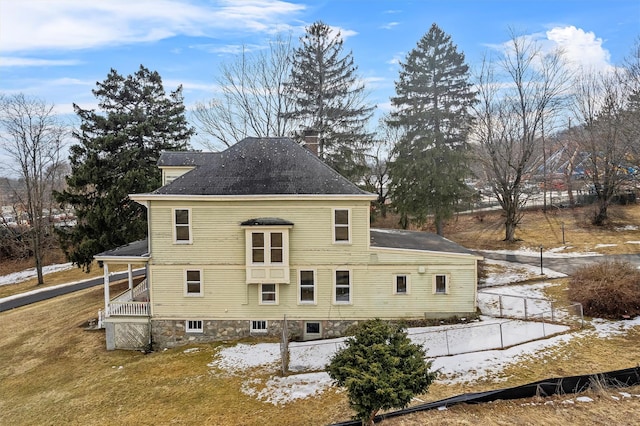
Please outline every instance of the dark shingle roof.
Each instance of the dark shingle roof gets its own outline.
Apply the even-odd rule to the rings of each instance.
[[[202,152],[186,151],[182,152],[166,151],[161,153],[157,163],[158,167],[185,166],[192,166],[194,167],[202,165],[215,160],[220,154],[219,152]]]
[[[241,223],[241,226],[293,226],[293,223],[284,219],[276,218],[268,218],[256,218],[247,220]]]
[[[406,249],[453,253],[479,256],[478,254],[436,234],[425,232],[390,229],[370,229],[370,247]]]
[[[97,257],[103,256],[105,257],[110,256],[133,257],[144,257],[149,255],[148,244],[148,239],[143,239],[109,250],[103,252],[95,255]]]
[[[289,138],[246,138],[226,150],[208,158],[196,168],[153,192],[154,194],[189,195],[252,195],[301,194],[364,195],[370,194],[362,190],[329,167],[314,155]]]

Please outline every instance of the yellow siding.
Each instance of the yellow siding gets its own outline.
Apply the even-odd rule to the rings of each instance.
[[[162,184],[165,185],[173,180],[178,177],[194,169],[194,167],[177,167],[171,166],[173,167],[162,167]]]
[[[476,277],[475,257],[467,256],[369,248],[369,201],[254,201],[232,202],[193,201],[185,204],[153,200],[149,211],[152,259],[150,263],[152,314],[155,319],[282,319],[284,315],[291,319],[359,319],[376,317],[387,318],[420,318],[427,314],[459,312],[468,313],[475,311]],[[278,284],[278,305],[259,305],[259,284],[245,284],[246,272],[245,231],[239,224],[245,220],[260,217],[276,217],[295,223],[289,232],[289,248],[290,284]],[[173,244],[172,215],[173,208],[190,208],[192,215],[192,244]],[[351,208],[352,244],[333,244],[332,217],[334,208]],[[316,270],[316,305],[298,304],[298,272],[301,268]],[[337,268],[351,270],[351,305],[334,304],[334,272]],[[184,297],[184,269],[201,269],[203,273],[203,297]],[[407,274],[410,278],[410,293],[406,295],[393,295],[393,274]],[[433,274],[447,274],[451,277],[449,291],[447,295],[433,294]]]
[[[153,267],[153,317],[160,318],[244,319],[280,319],[285,315],[291,319],[357,319],[377,317],[386,318],[422,318],[426,314],[459,312],[466,313],[475,312],[475,269],[471,267],[454,271],[438,269],[437,273],[450,273],[451,279],[449,293],[444,295],[433,294],[433,272],[418,273],[414,268],[383,267],[367,268],[352,268],[352,305],[335,304],[333,300],[334,285],[333,280],[334,269],[316,268],[316,305],[298,304],[297,269],[291,269],[291,276],[297,279],[290,284],[278,284],[278,305],[259,305],[259,284],[244,284],[244,269],[204,268],[204,297],[184,297],[183,269],[171,269],[163,267]],[[393,295],[393,276],[399,273],[410,276],[410,293],[405,295]],[[313,269],[310,265],[301,269]]]

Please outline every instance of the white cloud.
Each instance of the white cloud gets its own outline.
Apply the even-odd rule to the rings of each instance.
[[[382,29],[386,29],[390,30],[399,25],[399,22],[390,22],[386,24],[381,26]]]
[[[0,56],[0,67],[10,67],[33,66],[72,66],[81,64],[81,61],[76,60],[72,60],[56,59],[56,60],[37,58],[16,57],[4,56]]]
[[[544,33],[536,33],[519,36],[522,38],[538,44],[544,53],[558,50],[562,51],[568,66],[575,69],[581,68],[596,71],[606,71],[613,70],[614,66],[610,62],[610,54],[608,50],[603,47],[603,40],[599,38],[592,32],[587,32],[580,28],[573,26],[557,26],[552,28]],[[501,44],[485,45],[491,49],[503,52],[508,51],[513,48],[510,40]]]
[[[21,52],[37,50],[72,50],[140,42],[151,42],[182,34],[193,36],[218,36],[222,33],[270,32],[282,27],[281,21],[304,10],[306,6],[279,0],[222,0],[202,5],[180,0],[147,0],[141,1],[117,0],[101,1],[67,0],[46,1],[34,0],[23,0],[3,3],[0,18],[0,52]]]
[[[602,71],[611,69],[610,58],[610,52],[603,47],[603,40],[599,38],[592,32],[586,32],[582,29],[571,26],[565,27],[556,27],[546,32],[546,38],[564,51],[566,58],[572,66]]]
[[[243,52],[248,53],[260,50],[264,50],[268,47],[267,45],[247,44],[229,44],[225,45],[207,44],[191,45],[190,48],[192,48],[204,51],[209,53],[228,54],[237,55]]]

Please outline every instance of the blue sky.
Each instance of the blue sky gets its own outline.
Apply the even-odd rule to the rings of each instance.
[[[216,96],[215,78],[220,62],[231,61],[243,45],[252,50],[264,48],[267,41],[279,32],[291,32],[295,39],[302,34],[306,25],[321,20],[341,31],[345,39],[345,48],[352,51],[356,62],[370,92],[369,100],[382,112],[388,109],[399,67],[399,63],[435,21],[465,54],[471,68],[478,64],[484,53],[497,49],[509,39],[509,28],[537,39],[546,47],[562,46],[571,60],[598,68],[620,64],[640,34],[640,0],[509,0],[422,0],[404,1],[362,0],[290,1],[260,0],[0,0],[0,93],[22,92],[54,103],[61,114],[70,113],[74,102],[85,108],[95,107],[96,101],[91,92],[97,81],[103,81],[112,67],[125,76],[135,72],[141,64],[160,73],[168,91],[183,84],[187,107]]]

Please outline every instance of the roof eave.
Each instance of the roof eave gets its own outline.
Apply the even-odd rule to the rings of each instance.
[[[119,263],[123,264],[128,263],[148,263],[151,257],[147,255],[145,256],[131,256],[103,255],[104,256],[99,255],[95,255],[94,259],[98,261],[112,264]]]
[[[370,245],[370,250],[383,250],[405,252],[413,252],[435,254],[442,255],[446,255],[458,257],[467,257],[472,258],[476,260],[483,260],[485,257],[472,253],[467,253],[446,251],[442,251],[423,249],[415,249],[392,247],[376,246]]]
[[[362,194],[264,194],[242,195],[201,195],[179,194],[158,194],[146,193],[144,194],[129,194],[129,198],[134,201],[144,204],[145,201],[161,200],[166,201],[245,201],[278,200],[367,200],[372,201],[377,199],[377,195],[368,193]]]

